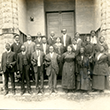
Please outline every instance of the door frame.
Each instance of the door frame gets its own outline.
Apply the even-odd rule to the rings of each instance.
[[[76,19],[75,14],[76,16],[75,11],[76,10],[69,10],[65,11],[49,11],[45,12],[45,22],[46,26],[45,24],[46,28],[45,27],[46,31],[45,29],[46,33],[47,40],[48,38],[47,34],[48,36],[47,32],[48,34],[47,30],[48,32],[47,25],[47,14],[50,13],[62,13],[69,12],[73,12],[74,24],[74,34],[76,31]]]

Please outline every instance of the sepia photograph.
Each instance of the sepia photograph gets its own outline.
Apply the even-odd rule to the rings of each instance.
[[[21,110],[26,109],[35,110],[54,110],[52,109],[61,110],[110,110],[110,0],[0,0],[0,109],[11,110]]]

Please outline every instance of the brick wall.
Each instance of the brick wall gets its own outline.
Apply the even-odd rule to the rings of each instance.
[[[102,34],[105,38],[108,45],[110,47],[110,0],[101,0],[101,36]],[[109,48],[109,52],[110,52],[110,48]]]

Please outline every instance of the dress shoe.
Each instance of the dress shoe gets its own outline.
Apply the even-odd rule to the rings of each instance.
[[[5,91],[4,96],[8,94],[8,91]]]
[[[42,89],[39,91],[42,93],[45,91]]]
[[[54,91],[56,94],[58,92],[55,88]]]
[[[12,91],[12,94],[15,95],[16,94],[15,91]]]
[[[28,93],[31,94],[33,93],[29,90]]]
[[[26,92],[22,91],[21,94],[22,95]]]
[[[49,94],[52,94],[53,92],[53,90],[49,90]]]

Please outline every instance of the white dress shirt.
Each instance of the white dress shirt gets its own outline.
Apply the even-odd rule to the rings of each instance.
[[[74,49],[76,50],[77,48],[77,44],[73,44]]]
[[[66,45],[66,35],[67,34],[63,35],[64,45],[65,47]]]
[[[46,44],[43,44],[43,49],[45,55],[46,53]]]
[[[29,44],[31,44],[32,41],[31,40],[26,42]]]
[[[38,64],[37,62],[38,66],[41,66],[40,59],[40,50],[37,50],[36,52],[38,57],[37,61],[38,59]]]
[[[53,52],[51,54],[50,52],[51,59],[53,56],[54,52]]]
[[[93,44],[97,44],[97,40],[96,36],[92,37],[91,38],[91,43]]]

